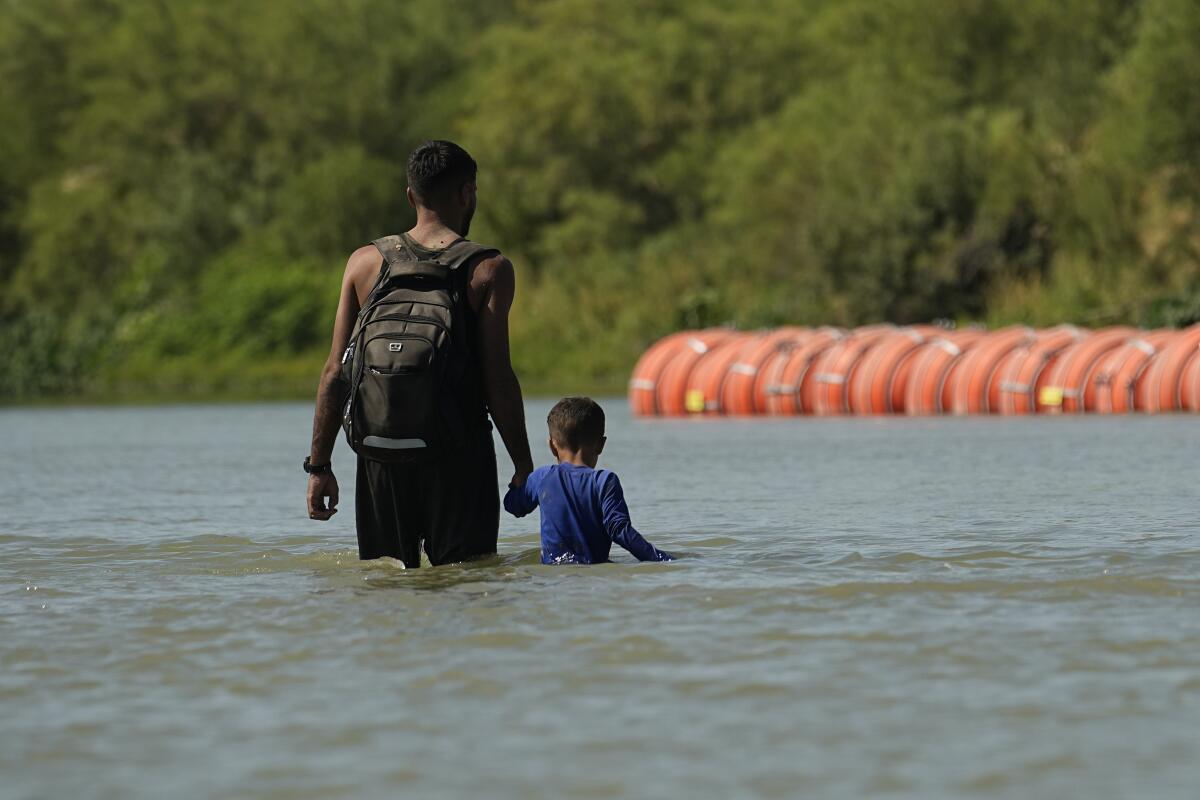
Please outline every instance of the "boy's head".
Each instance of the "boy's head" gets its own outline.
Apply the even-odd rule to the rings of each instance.
[[[590,398],[577,396],[564,398],[556,403],[549,413],[547,419],[550,437],[550,448],[558,460],[570,460],[572,455],[580,455],[591,467],[603,449],[605,441],[605,417],[602,408]]]

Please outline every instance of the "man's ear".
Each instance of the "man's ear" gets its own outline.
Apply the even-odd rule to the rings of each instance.
[[[462,185],[459,194],[459,203],[462,208],[470,208],[476,191],[476,184],[472,182],[467,182]]]
[[[599,456],[603,451],[607,440],[607,436],[602,436],[599,441],[597,446],[596,455]]]
[[[418,205],[415,193],[414,192],[411,187],[406,187],[406,193],[407,201],[412,208],[416,209]]]

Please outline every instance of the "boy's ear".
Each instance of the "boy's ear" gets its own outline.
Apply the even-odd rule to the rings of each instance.
[[[607,440],[607,436],[602,436],[599,440],[596,452],[597,455],[600,455],[603,451]]]
[[[552,437],[548,439],[548,445],[551,453],[554,458],[558,460],[559,454],[556,445]]]

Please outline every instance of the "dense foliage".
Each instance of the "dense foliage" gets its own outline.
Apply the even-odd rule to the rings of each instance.
[[[187,394],[286,395],[309,390],[325,352],[341,267],[353,247],[410,224],[403,194],[403,158],[421,138],[453,137],[480,161],[481,207],[473,237],[502,247],[519,267],[519,295],[513,321],[517,370],[535,389],[617,387],[643,346],[671,328],[714,324],[906,322],[939,318],[990,322],[1182,324],[1200,318],[1200,7],[1194,0],[642,0],[638,2],[454,0],[0,0],[0,399],[57,395]]]

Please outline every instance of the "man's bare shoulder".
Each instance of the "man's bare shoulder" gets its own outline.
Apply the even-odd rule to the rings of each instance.
[[[515,272],[512,262],[501,253],[479,260],[473,267],[469,276],[468,289],[471,307],[479,312],[486,303],[489,307],[498,304],[506,308],[512,301],[515,290]]]
[[[383,262],[383,256],[374,245],[366,245],[355,250],[348,259],[343,280],[343,288],[353,287],[354,293],[360,303],[364,301],[368,293],[376,280]]]
[[[513,264],[509,258],[500,253],[482,259],[474,266],[471,277],[471,283],[476,286],[483,287],[494,285],[501,285],[512,282],[515,271]]]
[[[382,255],[374,245],[365,245],[355,250],[350,256],[347,262],[346,271],[348,276],[352,275],[356,277],[361,273],[367,273],[373,276],[378,271],[382,261]]]

